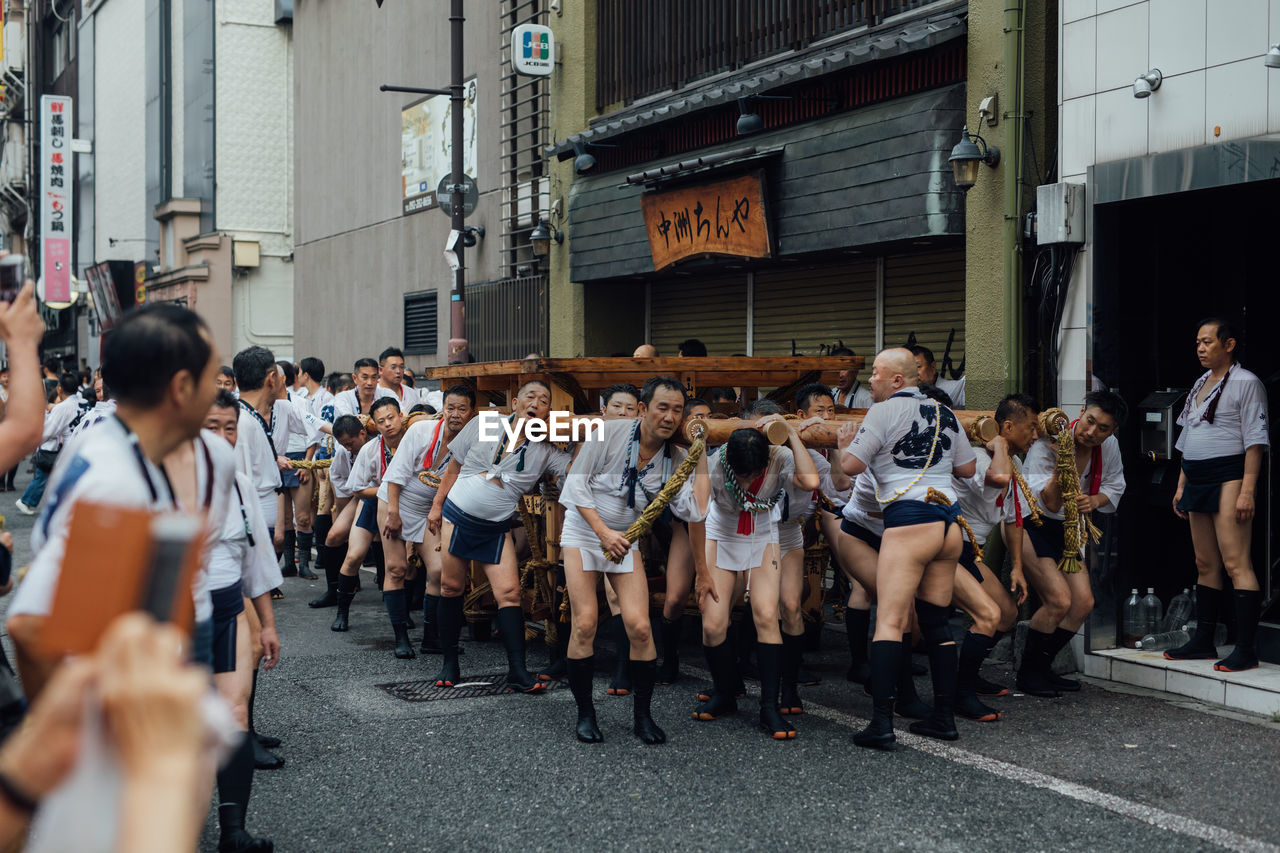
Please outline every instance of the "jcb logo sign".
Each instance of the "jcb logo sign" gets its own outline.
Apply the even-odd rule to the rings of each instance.
[[[513,70],[519,74],[538,76],[547,76],[552,73],[554,66],[554,35],[549,27],[532,24],[523,24],[512,29],[511,44],[511,58]]]

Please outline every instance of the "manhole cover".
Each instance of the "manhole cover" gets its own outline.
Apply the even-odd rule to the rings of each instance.
[[[469,676],[465,676],[461,685],[456,687],[436,687],[433,679],[398,682],[376,685],[393,697],[408,702],[422,702],[477,698],[502,694],[507,692],[505,682],[506,672]],[[547,682],[547,690],[555,690],[564,686],[564,682]]]

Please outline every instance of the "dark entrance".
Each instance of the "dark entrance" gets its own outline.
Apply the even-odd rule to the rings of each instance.
[[[1241,362],[1266,384],[1273,426],[1280,396],[1280,288],[1275,270],[1278,249],[1273,206],[1280,195],[1280,180],[1268,180],[1094,205],[1093,373],[1124,396],[1133,413],[1150,392],[1168,388],[1189,389],[1201,372],[1193,342],[1199,318],[1221,314],[1235,321],[1242,330]],[[1143,459],[1139,447],[1139,424],[1133,416],[1120,435],[1129,486],[1116,527],[1117,570],[1104,580],[1109,598],[1117,607],[1130,587],[1154,587],[1165,603],[1182,588],[1194,585],[1196,573],[1188,526],[1173,515],[1170,506],[1178,476],[1177,462]],[[1278,482],[1274,453],[1265,456],[1253,540],[1253,564],[1270,607],[1263,620],[1280,626],[1280,608],[1273,603],[1280,581],[1277,571],[1276,521],[1273,499]],[[1260,632],[1263,659],[1280,663],[1280,627]]]

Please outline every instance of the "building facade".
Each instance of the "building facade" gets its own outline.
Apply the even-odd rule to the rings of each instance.
[[[1113,647],[1120,599],[1133,587],[1154,587],[1165,600],[1195,580],[1189,528],[1168,510],[1178,478],[1177,461],[1155,446],[1161,416],[1180,412],[1183,396],[1201,372],[1193,343],[1199,319],[1213,314],[1232,318],[1242,333],[1241,361],[1267,384],[1272,424],[1280,391],[1280,358],[1268,343],[1280,300],[1270,272],[1271,205],[1280,187],[1280,70],[1267,65],[1268,46],[1280,42],[1280,3],[1256,0],[1228,3],[1182,0],[1062,3],[1060,19],[1060,156],[1063,179],[1083,188],[1086,229],[1060,279],[1065,285],[1059,332],[1060,400],[1072,412],[1088,389],[1102,384],[1119,392],[1131,406],[1130,424],[1120,433],[1129,485],[1109,549],[1115,568],[1101,586],[1091,648]],[[1267,601],[1276,584],[1275,453],[1265,457],[1251,555]],[[1280,616],[1274,609],[1265,615],[1260,639],[1263,658],[1280,661]]]

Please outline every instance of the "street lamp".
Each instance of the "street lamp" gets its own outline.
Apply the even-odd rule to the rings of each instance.
[[[989,146],[980,134],[968,132],[967,125],[962,128],[961,140],[953,147],[949,160],[953,169],[953,175],[957,187],[966,192],[976,183],[979,170],[978,167],[981,162],[994,169],[998,165],[1000,158],[999,149],[994,146]]]
[[[558,245],[563,243],[564,235],[563,231],[558,229],[553,230],[545,219],[540,219],[537,225],[530,233],[529,238],[533,254],[540,257],[544,257],[550,255],[550,245],[553,240]]]

